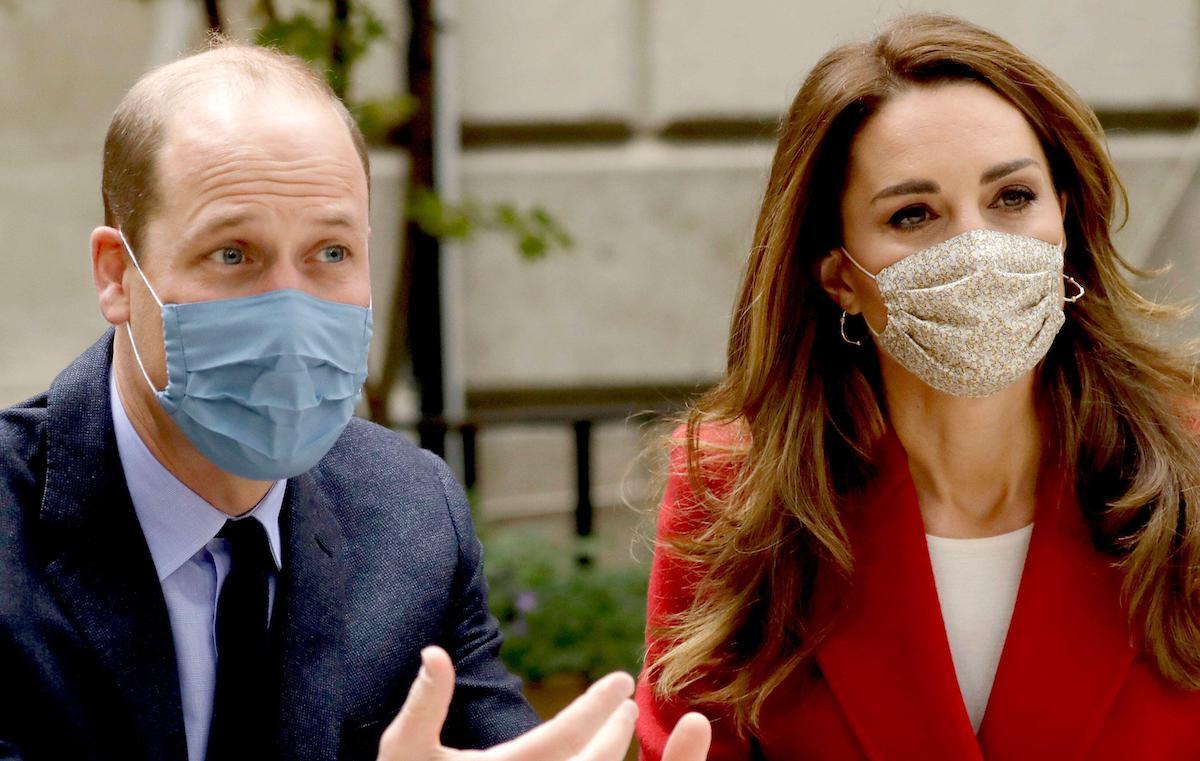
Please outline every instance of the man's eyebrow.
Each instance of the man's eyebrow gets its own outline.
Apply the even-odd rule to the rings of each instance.
[[[251,219],[251,214],[243,211],[233,211],[215,215],[205,220],[195,228],[191,237],[196,238],[205,237],[229,228],[240,226]]]
[[[939,192],[940,187],[937,183],[930,180],[918,179],[913,179],[896,184],[883,189],[872,198],[870,203],[874,203],[882,199],[895,196]]]
[[[318,217],[317,221],[324,226],[345,227],[355,227],[355,223],[351,216],[344,214],[335,212]]]
[[[229,228],[234,228],[253,220],[254,214],[240,210],[217,214],[201,222],[195,229],[192,238],[201,238],[209,236]],[[325,227],[339,227],[352,228],[356,226],[353,218],[348,214],[337,212],[331,212],[317,217],[316,222]]]
[[[980,179],[980,184],[984,185],[994,181],[1025,167],[1037,163],[1034,158],[1022,158],[994,166],[983,173]]]

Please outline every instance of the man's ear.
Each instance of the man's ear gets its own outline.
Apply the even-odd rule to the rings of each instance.
[[[129,298],[123,282],[128,260],[124,245],[119,232],[115,227],[101,226],[94,229],[90,237],[90,248],[94,283],[96,288],[101,312],[108,323],[118,326],[129,320],[130,308]]]
[[[819,261],[819,278],[822,287],[839,307],[851,314],[858,314],[861,310],[852,286],[846,277],[845,254],[839,249],[832,249]]]

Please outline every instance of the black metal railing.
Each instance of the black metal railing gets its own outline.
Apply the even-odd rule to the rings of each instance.
[[[591,536],[594,528],[595,506],[593,491],[593,440],[596,424],[619,422],[642,424],[678,415],[690,400],[705,390],[706,384],[689,385],[608,387],[474,391],[467,395],[468,415],[458,420],[427,416],[412,422],[393,424],[393,428],[418,432],[422,442],[444,442],[447,436],[458,436],[462,449],[464,486],[471,491],[478,485],[478,439],[480,430],[532,426],[554,426],[571,427],[574,444],[574,530],[579,537]]]

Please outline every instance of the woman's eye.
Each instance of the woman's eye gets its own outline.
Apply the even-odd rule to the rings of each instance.
[[[895,213],[889,220],[889,225],[903,230],[913,228],[922,224],[931,218],[930,212],[928,208],[923,206],[915,206],[911,207],[907,207]]]
[[[224,248],[214,252],[213,257],[220,263],[224,265],[237,265],[242,264],[245,260],[244,252],[236,248]]]
[[[347,257],[347,252],[345,248],[340,246],[329,246],[320,251],[319,257],[322,261],[334,263],[343,261]]]
[[[1007,210],[1017,210],[1022,209],[1037,198],[1036,194],[1032,191],[1026,188],[1012,188],[1002,191],[999,195],[995,205]]]

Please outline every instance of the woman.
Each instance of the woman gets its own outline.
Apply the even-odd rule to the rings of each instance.
[[[1059,759],[1200,758],[1200,504],[1200,456],[1192,426],[1198,390],[1190,363],[1148,341],[1140,330],[1147,319],[1177,315],[1138,296],[1122,276],[1140,273],[1118,255],[1109,236],[1121,190],[1094,114],[1063,81],[995,35],[954,18],[920,15],[901,18],[872,42],[837,48],[816,64],[785,119],[731,331],[726,377],[692,411],[677,440],[661,515],[649,602],[648,661],[638,694],[643,758],[658,759],[674,718],[696,706],[714,719],[711,759]]]

